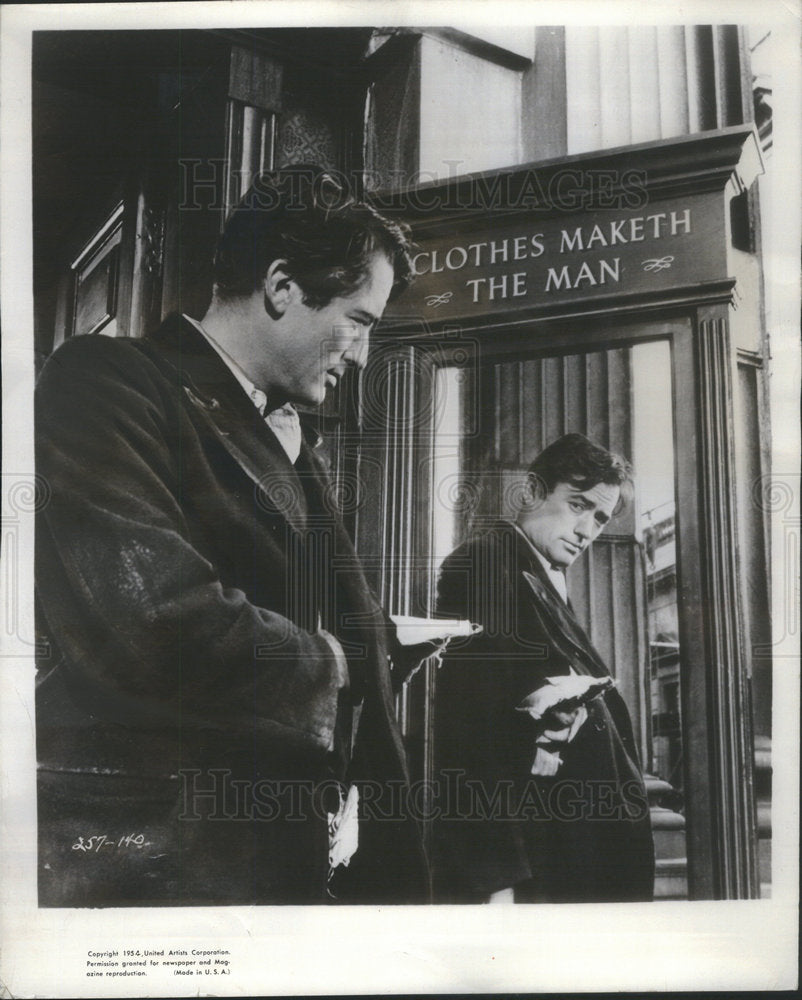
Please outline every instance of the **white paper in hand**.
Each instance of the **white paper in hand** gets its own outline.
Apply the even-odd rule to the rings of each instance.
[[[391,619],[396,626],[397,638],[402,645],[409,646],[417,645],[426,642],[431,642],[458,637],[468,637],[481,631],[482,627],[467,620],[451,619],[434,619],[411,616],[397,615],[390,615]]]

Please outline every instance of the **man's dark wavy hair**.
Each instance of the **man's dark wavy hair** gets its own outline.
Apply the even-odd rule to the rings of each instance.
[[[266,271],[275,260],[285,260],[289,275],[298,283],[308,307],[320,309],[336,298],[352,294],[365,281],[375,252],[383,253],[394,270],[391,301],[410,283],[412,272],[409,229],[382,216],[366,202],[357,200],[339,182],[317,165],[296,165],[260,175],[229,218],[218,243],[214,263],[215,293],[222,299],[245,298],[261,287]]]
[[[616,514],[633,499],[634,487],[631,466],[624,458],[597,445],[580,433],[568,433],[548,445],[532,462],[527,473],[537,495],[543,497],[551,493],[559,482],[567,483],[584,492],[601,483],[620,487],[620,497],[615,509]]]

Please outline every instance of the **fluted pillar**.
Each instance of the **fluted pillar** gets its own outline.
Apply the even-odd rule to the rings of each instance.
[[[741,123],[751,118],[744,82],[743,48],[739,28],[730,25],[714,26],[697,25],[693,26],[568,26],[565,37],[567,148],[568,154],[660,139]]]

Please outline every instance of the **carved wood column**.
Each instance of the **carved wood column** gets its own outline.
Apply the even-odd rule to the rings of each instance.
[[[744,651],[743,617],[740,606],[737,523],[732,432],[733,361],[726,306],[720,304],[699,310],[696,332],[677,336],[675,382],[687,403],[676,407],[678,439],[697,446],[679,449],[678,498],[680,553],[680,599],[683,607],[681,647],[684,652],[684,674],[681,685],[688,799],[689,885],[691,898],[750,898],[758,896],[750,697]],[[687,406],[688,390],[693,383],[696,407]]]

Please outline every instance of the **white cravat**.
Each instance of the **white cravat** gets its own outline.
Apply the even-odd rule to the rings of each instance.
[[[558,592],[560,596],[567,605],[568,602],[567,584],[565,575],[563,571],[555,568],[538,550],[533,548],[533,550],[540,561],[550,581]]]
[[[201,333],[227,366],[275,435],[293,464],[295,463],[300,453],[302,435],[298,413],[290,402],[266,415],[267,395],[255,386],[235,360],[206,332],[197,320],[184,314],[184,318],[191,323]]]
[[[288,403],[266,415],[265,420],[281,444],[293,464],[297,461],[300,451],[302,438],[299,415],[292,405]]]
[[[553,730],[542,733],[536,741],[537,745],[545,742],[546,746],[536,745],[536,753],[531,769],[532,775],[547,776],[555,776],[562,762],[559,750],[547,750],[545,746],[558,747],[571,741],[587,719],[587,709],[581,705],[574,720],[570,725],[559,730]],[[568,603],[567,585],[564,572],[554,567],[546,557],[534,546],[529,538],[518,525],[514,524],[515,529],[527,542],[538,559],[549,579],[564,602]],[[562,677],[547,679],[554,685],[561,683]],[[573,667],[569,667],[569,677],[577,677]],[[528,698],[533,699],[539,692],[533,692]]]

